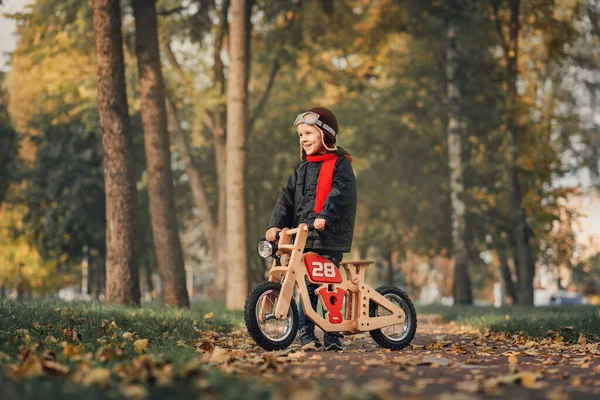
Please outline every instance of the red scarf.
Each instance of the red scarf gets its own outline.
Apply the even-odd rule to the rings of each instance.
[[[317,214],[321,211],[332,186],[333,177],[335,166],[338,156],[334,153],[328,153],[321,155],[307,155],[306,159],[309,162],[323,162],[322,166],[321,166],[318,179],[314,212]],[[353,160],[348,154],[344,155],[351,161]]]

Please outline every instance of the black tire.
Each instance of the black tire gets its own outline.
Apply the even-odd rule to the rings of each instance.
[[[261,283],[254,287],[247,297],[245,305],[244,314],[246,326],[250,335],[259,346],[266,350],[281,350],[287,348],[295,339],[298,328],[298,310],[294,300],[292,298],[288,313],[288,317],[284,321],[289,320],[291,312],[291,326],[285,331],[285,335],[282,339],[275,340],[266,335],[261,328],[257,314],[257,305],[263,295],[270,291],[280,293],[281,289],[281,283],[267,281]]]
[[[401,350],[408,346],[414,338],[417,327],[417,315],[413,304],[408,295],[400,289],[394,286],[381,286],[375,290],[383,296],[394,298],[399,301],[401,307],[405,313],[408,325],[401,335],[396,339],[389,336],[384,332],[385,328],[373,330],[369,332],[376,343],[382,347],[393,350]],[[373,317],[377,315],[377,304],[371,301],[370,306],[370,316]]]

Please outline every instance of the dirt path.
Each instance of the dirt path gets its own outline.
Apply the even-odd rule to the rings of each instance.
[[[283,398],[305,398],[337,395],[341,398],[377,396],[384,398],[396,398],[400,396],[418,399],[474,399],[487,397],[525,399],[600,399],[600,347],[598,343],[587,343],[582,338],[578,344],[565,344],[560,337],[552,336],[538,340],[529,340],[518,335],[484,334],[478,331],[460,328],[453,324],[445,324],[436,316],[420,317],[417,334],[410,348],[394,353],[378,347],[367,333],[342,339],[345,350],[337,352],[316,351],[302,352],[297,344],[282,352],[266,352],[250,344],[246,333],[241,330],[233,334],[238,340],[218,341],[230,348],[217,350],[223,357],[216,357],[211,349],[212,361],[226,372],[244,375],[258,375],[265,383],[286,381],[289,385],[280,393]],[[230,346],[226,344],[243,343],[237,346]]]

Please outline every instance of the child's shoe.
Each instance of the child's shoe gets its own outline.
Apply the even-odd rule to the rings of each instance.
[[[301,346],[302,350],[315,350],[323,346],[314,333],[314,329],[310,329],[300,329],[300,338]]]
[[[325,350],[329,351],[334,350],[343,350],[342,343],[341,345],[340,338],[344,336],[343,335],[333,332],[326,332],[324,335]]]

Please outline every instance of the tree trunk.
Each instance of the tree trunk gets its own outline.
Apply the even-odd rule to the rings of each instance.
[[[165,94],[160,62],[155,0],[132,0],[136,30],[136,52],[138,63],[142,121],[144,128],[144,138],[147,163],[148,186],[151,220],[164,302],[169,305],[189,307],[189,302],[183,256],[178,230],[173,192],[170,149],[165,102]]]
[[[135,215],[136,193],[131,133],[125,84],[122,35],[121,27],[120,4],[118,0],[93,0],[93,19],[96,48],[98,83],[98,103],[104,155],[104,171],[106,203],[106,303],[140,304],[140,297],[138,270],[135,254]]]
[[[95,290],[94,299],[99,300],[103,290],[106,286],[106,256],[100,256],[97,262],[96,268],[95,285]]]
[[[394,265],[392,259],[392,252],[388,251],[385,257],[387,264],[387,268],[388,266],[386,280],[387,285],[394,285]]]
[[[212,217],[214,233],[211,240],[208,236],[209,245],[213,267],[215,275],[210,294],[211,299],[225,300],[226,294],[227,262],[227,246],[224,240],[226,233],[226,135],[224,124],[226,118],[226,108],[225,104],[219,104],[213,115],[208,115],[206,122],[213,134],[215,150],[219,193],[216,218]],[[220,25],[215,35],[215,41],[213,57],[214,61],[213,69],[214,77],[214,86],[222,98],[226,95],[224,67],[221,57],[221,53],[228,28],[227,18],[229,7],[229,0],[224,0],[219,13]],[[175,56],[167,43],[166,48],[168,58],[179,77],[183,85],[191,85]],[[198,199],[194,195],[197,207],[201,209],[202,205],[198,203]],[[193,184],[191,177],[189,185]],[[192,187],[192,192],[196,191]]]
[[[453,293],[455,304],[472,304],[472,293],[468,265],[467,250],[464,237],[465,229],[465,205],[462,198],[464,192],[463,169],[461,157],[462,149],[462,131],[460,117],[460,90],[457,75],[458,61],[457,28],[455,22],[451,20],[447,29],[446,72],[448,119],[448,152],[451,194],[453,254],[455,262],[454,270]]]
[[[154,298],[154,285],[152,279],[152,271],[150,262],[149,258],[144,265],[145,278],[146,280],[148,292],[150,293],[150,298]]]
[[[247,265],[244,182],[245,154],[245,131],[247,119],[246,54],[246,41],[248,40],[246,26],[246,15],[247,9],[245,0],[232,0],[231,5],[230,43],[229,47],[230,63],[227,96],[227,139],[226,143],[227,157],[226,167],[227,193],[226,199],[227,215],[227,244],[229,253],[233,258],[228,264],[228,277],[226,301],[227,309],[243,309],[247,292]]]
[[[507,128],[507,153],[510,220],[513,228],[513,235],[516,242],[517,257],[519,262],[518,276],[519,286],[518,300],[520,305],[533,305],[533,282],[535,270],[530,242],[531,232],[526,220],[526,214],[522,204],[522,195],[520,187],[518,165],[518,126],[516,121],[517,113],[517,91],[519,34],[520,27],[519,23],[520,5],[520,0],[510,0],[510,20],[508,50],[506,57],[506,70],[508,87],[506,124]]]
[[[513,281],[512,274],[508,261],[508,259],[505,248],[497,248],[500,264],[500,270],[503,284],[505,292],[512,302],[512,304],[517,304],[518,298],[517,292]]]
[[[214,285],[216,298],[222,299],[226,299],[227,286],[228,264],[229,261],[227,252],[228,248],[227,243],[222,240],[227,234],[227,173],[226,163],[227,159],[226,144],[227,133],[223,126],[226,119],[227,113],[226,105],[220,104],[218,106],[213,119],[213,132],[215,143],[216,168],[217,172],[219,187],[219,192],[217,212],[217,227],[214,247],[216,252],[213,256],[213,262],[215,266],[215,274]],[[217,46],[215,46],[213,57],[214,61],[213,73],[214,73],[215,84],[221,96],[224,97],[226,93],[225,83],[224,66],[221,57],[221,50],[227,33],[229,29],[228,19],[228,15],[230,4],[229,0],[223,1],[221,16],[222,22],[217,35]]]
[[[194,162],[191,143],[181,128],[181,126],[175,105],[169,97],[167,97],[167,109],[170,127],[177,147],[182,153],[185,171],[189,179],[189,184],[191,189],[195,204],[198,210],[204,236],[209,243],[209,247],[213,250],[211,240],[214,236],[215,232],[215,223],[207,199],[205,190],[200,177],[199,168]]]

